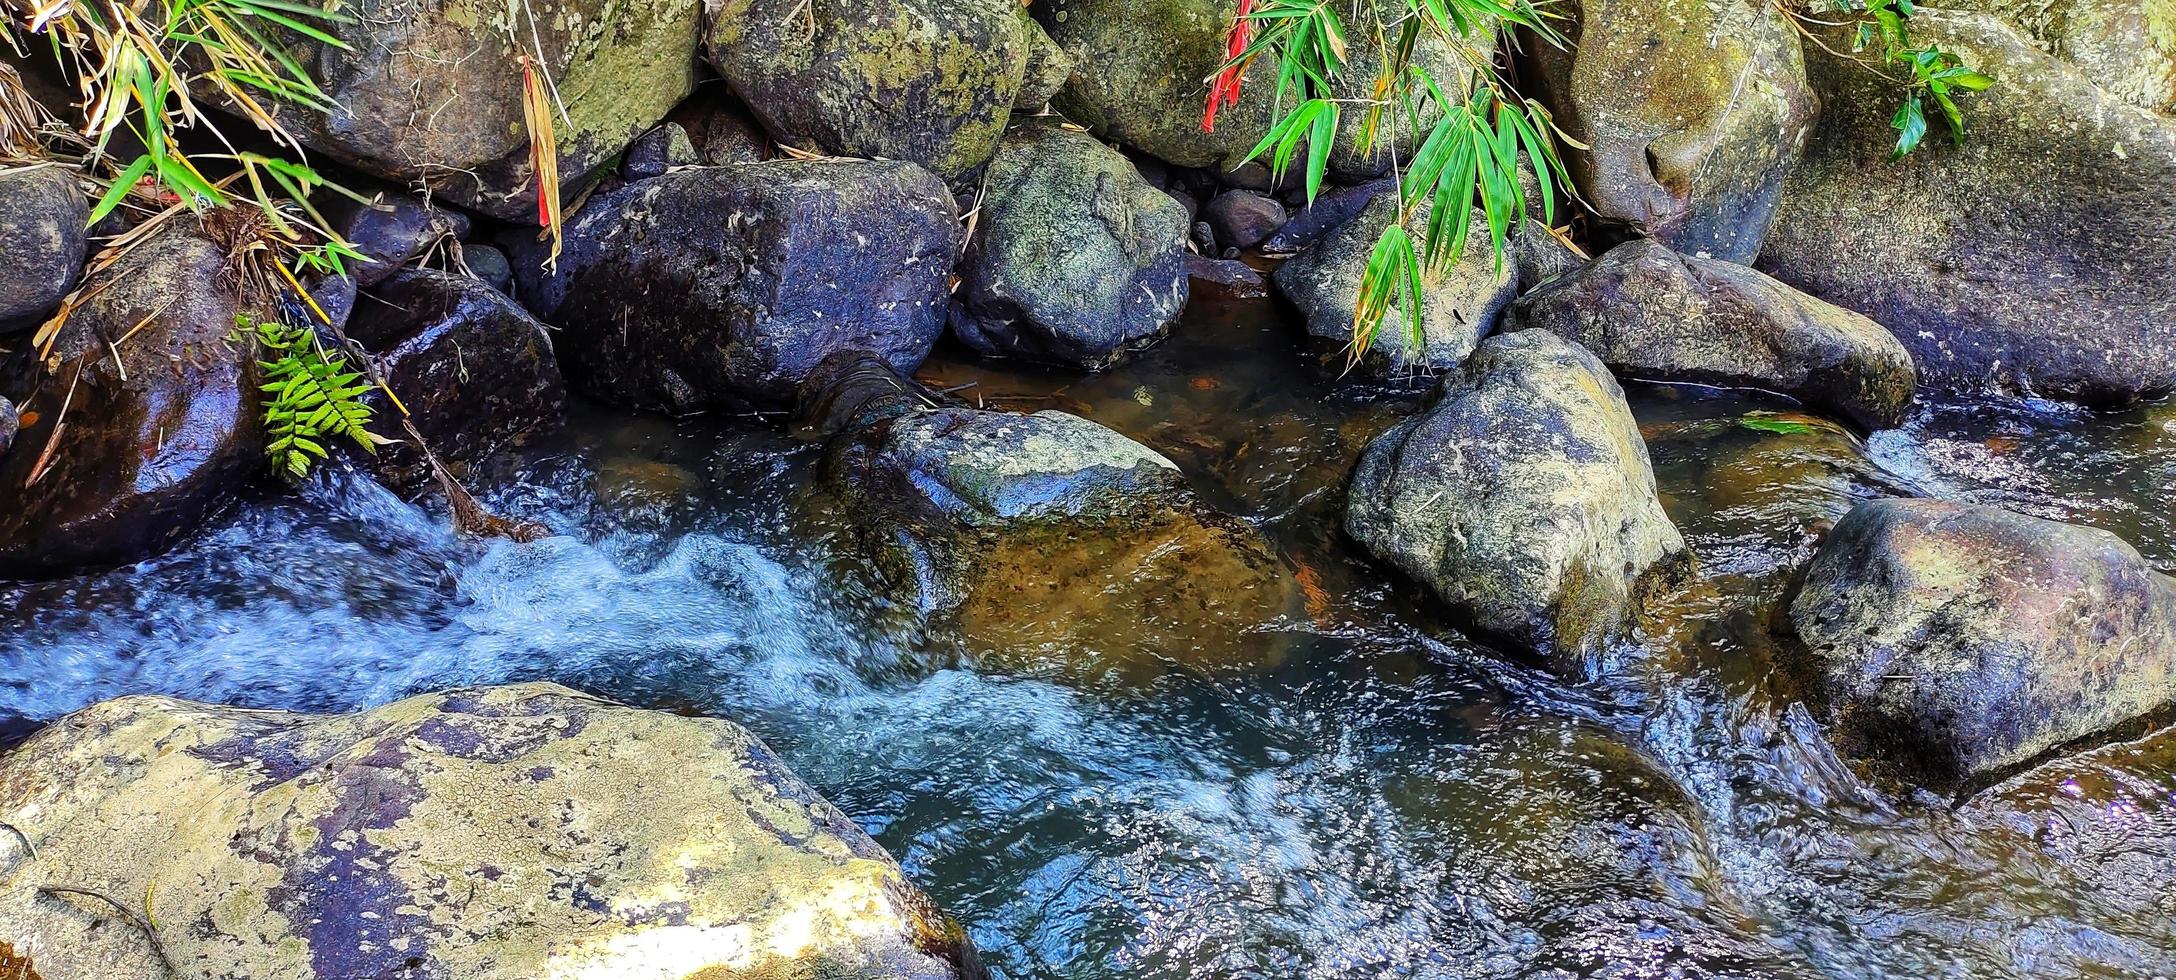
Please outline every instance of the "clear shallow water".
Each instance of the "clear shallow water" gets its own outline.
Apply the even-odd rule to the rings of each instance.
[[[351,710],[429,688],[546,678],[640,704],[727,716],[753,728],[886,845],[968,928],[1003,977],[2136,976],[2175,975],[2176,781],[2176,731],[2043,766],[1962,805],[1864,785],[1828,752],[1779,673],[1767,623],[1790,570],[1854,497],[1901,492],[1975,498],[2116,530],[2162,566],[2176,565],[2176,409],[2093,417],[2022,404],[1935,411],[1866,442],[1812,419],[1812,432],[1757,432],[1741,416],[1789,406],[1690,388],[1633,391],[1670,509],[1701,556],[1702,570],[1594,680],[1575,684],[1463,641],[1336,536],[1341,480],[1359,446],[1411,407],[1323,381],[1266,307],[1203,307],[1173,340],[1124,370],[1088,379],[1026,375],[940,361],[924,377],[989,405],[1077,410],[1148,442],[1182,464],[1212,501],[1261,524],[1283,548],[1301,603],[1268,622],[1200,624],[1085,603],[1044,632],[917,631],[861,586],[825,520],[796,503],[815,451],[751,421],[658,421],[594,409],[481,487],[494,504],[560,532],[533,545],[470,544],[366,482],[332,476],[296,497],[254,501],[175,554],[109,575],[0,587],[0,730],[21,730],[100,698],[139,691],[302,711]]]

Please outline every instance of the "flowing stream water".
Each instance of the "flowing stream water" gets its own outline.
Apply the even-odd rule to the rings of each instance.
[[[447,686],[546,679],[646,706],[729,717],[753,729],[883,844],[956,916],[1002,978],[1285,978],[1583,976],[1868,977],[2143,977],[2176,975],[2176,753],[2176,728],[2053,761],[1961,802],[1860,779],[1824,745],[1770,628],[1793,571],[1854,498],[1906,494],[1978,500],[2116,531],[2163,568],[2176,566],[2176,405],[2106,415],[2022,402],[1923,409],[1905,428],[1863,439],[1768,398],[1690,388],[1632,387],[1668,508],[1699,554],[1699,575],[1646,617],[1643,641],[1614,651],[1576,682],[1462,638],[1410,587],[1370,564],[1337,531],[1344,477],[1364,442],[1414,407],[1412,397],[1369,395],[1320,371],[1270,304],[1197,302],[1171,340],[1116,371],[1086,378],[1007,370],[940,355],[923,379],[993,408],[1074,410],[1137,438],[1179,462],[1208,500],[1259,525],[1281,546],[1301,603],[1270,622],[1209,621],[1125,592],[1126,573],[993,628],[917,627],[864,585],[839,529],[797,503],[819,452],[767,418],[669,420],[577,405],[569,426],[477,483],[488,502],[557,532],[531,545],[458,541],[439,511],[408,506],[367,480],[328,472],[297,493],[252,499],[171,555],[106,574],[0,586],[0,743],[95,700],[137,692],[302,711],[348,711]]]

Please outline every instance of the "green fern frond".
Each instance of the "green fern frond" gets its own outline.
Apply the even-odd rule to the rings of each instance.
[[[270,359],[260,361],[268,453],[277,469],[296,479],[306,477],[314,459],[330,458],[325,442],[334,438],[346,438],[370,453],[391,441],[368,430],[374,410],[361,399],[372,389],[361,372],[349,371],[344,356],[326,352],[311,329],[273,321],[252,322],[245,314],[236,320],[243,333],[250,335]]]

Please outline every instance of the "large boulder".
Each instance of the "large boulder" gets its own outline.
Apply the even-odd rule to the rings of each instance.
[[[1234,631],[1280,616],[1291,602],[1280,561],[1252,527],[1209,511],[1170,459],[1098,423],[1058,410],[1026,414],[975,409],[946,401],[868,358],[840,359],[826,366],[803,400],[802,414],[812,428],[830,437],[819,481],[843,507],[862,554],[874,557],[885,577],[927,613],[957,617],[979,636],[1019,632],[1023,622],[1047,639],[1050,625],[1121,611],[1120,620],[1220,624]]]
[[[1490,338],[1442,385],[1430,406],[1369,444],[1352,478],[1345,518],[1346,532],[1379,558],[1421,583],[1481,632],[1550,656],[1561,669],[1575,673],[1628,624],[1649,588],[1682,565],[1686,544],[1660,505],[1646,445],[1616,382],[1594,355],[1545,331],[1531,330]]]
[[[2110,93],[2130,103],[2165,114],[2176,114],[2176,4],[2165,0],[1945,0],[1942,8],[1995,12],[2022,30],[2046,52],[2076,65]]]
[[[1421,302],[1422,325],[1417,339],[1399,304],[1394,304],[1375,332],[1357,368],[1379,377],[1443,372],[1461,365],[1517,296],[1517,264],[1507,256],[1500,263],[1491,252],[1486,216],[1476,208],[1472,213],[1468,247],[1459,261],[1434,272],[1423,271]],[[1364,275],[1381,234],[1398,217],[1399,195],[1394,191],[1380,194],[1355,217],[1322,241],[1278,268],[1272,278],[1280,292],[1301,311],[1306,331],[1323,347],[1345,350],[1351,344]],[[1407,219],[1406,228],[1419,239],[1428,224],[1431,209],[1426,202]]]
[[[1909,351],[1881,326],[1853,312],[1807,296],[1743,265],[1679,255],[1655,241],[1642,239],[1619,246],[1583,268],[1521,298],[1514,309],[1518,329],[1545,329],[1587,348],[1619,374],[1645,380],[1689,382],[1764,389],[1788,395],[1873,430],[1898,424],[1912,400],[1917,377]]]
[[[1859,504],[1836,526],[1811,564],[1788,618],[1807,651],[1812,678],[1834,714],[1843,748],[1887,759],[1911,777],[1948,787],[1994,774],[2069,742],[2100,733],[2176,700],[2176,582],[2152,569],[2137,551],[2110,533],[1982,507],[1928,500],[1882,499]]]
[[[76,284],[82,272],[87,252],[86,225],[89,208],[72,172],[57,166],[20,168],[0,173],[0,333],[19,325],[28,325],[54,310]]]
[[[1992,15],[1926,10],[1912,18],[1913,37],[1951,52],[1999,81],[1989,90],[1962,97],[1970,132],[1962,147],[1930,134],[1927,146],[1906,160],[1890,162],[1897,94],[1884,79],[1849,61],[1810,49],[1809,60],[1827,111],[1791,184],[1758,265],[1780,280],[1881,322],[1913,351],[1923,379],[1955,387],[1999,387],[2095,401],[2123,401],[2176,388],[2176,248],[2176,121],[2134,107],[2095,85],[2093,77],[2036,49],[2027,39]]]
[[[294,51],[335,107],[328,114],[306,114],[300,128],[310,146],[360,168],[400,182],[425,181],[448,199],[504,219],[536,219],[535,184],[524,112],[525,58],[536,59],[548,79],[537,79],[553,95],[558,174],[570,189],[664,117],[693,87],[702,5],[696,0],[572,0],[511,6],[486,0],[358,0],[341,8],[347,20],[330,29],[350,46],[345,50],[305,41]]]
[[[377,357],[381,371],[430,449],[443,463],[454,466],[478,463],[511,444],[558,426],[565,392],[551,342],[542,324],[497,290],[475,277],[411,268],[392,276],[358,305],[345,331]],[[379,448],[373,466],[388,485],[407,492],[420,489],[433,477],[420,448],[405,440]],[[375,393],[379,418],[392,419],[396,410]]]
[[[47,980],[151,980],[170,976],[268,980],[459,977],[469,980],[533,980],[545,977],[868,977],[944,980],[982,976],[967,936],[911,883],[894,860],[743,728],[725,721],[628,708],[547,683],[422,695],[354,715],[316,716],[222,707],[140,695],[101,703],[55,723],[0,761],[0,819],[35,849],[15,852],[0,886],[0,941]]]
[[[226,212],[206,218],[211,237],[187,216],[130,249],[117,264],[94,277],[85,299],[56,338],[51,356],[33,364],[17,362],[30,375],[9,382],[23,413],[37,420],[22,427],[16,448],[0,459],[0,577],[134,561],[166,548],[227,502],[254,465],[262,465],[260,427],[253,397],[255,370],[249,347],[228,341],[246,307],[231,288],[230,248],[215,238]]]
[[[1022,357],[1096,369],[1160,337],[1179,315],[1189,295],[1185,243],[1189,225],[1184,207],[1143,179],[1128,159],[1087,134],[1056,127],[1030,126],[1007,135],[990,164],[975,233],[958,268],[960,281],[951,309],[952,332],[967,346],[984,354]]]
[[[1258,59],[1245,76],[1243,100],[1218,111],[1213,132],[1203,132],[1210,80],[1223,67],[1228,32],[1237,10],[1237,0],[1031,0],[1031,11],[1075,63],[1071,79],[1052,102],[1064,115],[1106,138],[1180,166],[1234,170],[1270,129],[1276,102],[1277,70],[1271,59]],[[1421,135],[1440,118],[1431,111],[1418,125],[1378,126],[1371,144],[1360,145],[1365,114],[1350,106],[1341,123],[1328,166],[1340,176],[1364,179],[1388,171],[1394,147],[1400,159],[1409,158]],[[1344,100],[1369,97],[1383,57],[1371,26],[1347,9],[1349,57],[1335,94]],[[1429,71],[1453,98],[1462,98],[1467,63],[1442,39],[1424,35],[1411,54],[1412,63]],[[1487,44],[1494,21],[1477,24],[1469,43]],[[1373,0],[1388,14],[1398,14],[1395,0]]]
[[[850,0],[812,5],[801,0],[706,0],[705,50],[719,72],[782,142],[818,152],[913,161],[949,180],[961,178],[990,158],[1017,102],[1036,106],[1050,97],[1050,60],[1064,57],[1017,0]]]
[[[1591,149],[1569,149],[1566,160],[1579,191],[1602,219],[1638,235],[1657,237],[1679,251],[1744,263],[1753,261],[1773,217],[1785,177],[1795,163],[1821,105],[1808,84],[1799,35],[1780,5],[1760,0],[1577,0],[1559,5],[1570,44],[1561,48],[1530,36],[1523,45],[1531,78],[1562,130]]]
[[[961,235],[955,203],[942,182],[910,162],[782,161],[684,169],[598,194],[567,225],[565,251],[552,273],[541,272],[533,240],[517,241],[526,304],[559,331],[561,365],[571,382],[601,398],[639,407],[686,412],[717,406],[790,405],[798,384],[823,358],[842,349],[872,352],[903,372],[917,368],[943,330],[951,269]]]

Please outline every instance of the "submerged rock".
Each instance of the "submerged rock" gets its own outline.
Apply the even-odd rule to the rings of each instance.
[[[134,561],[168,548],[226,502],[261,457],[259,417],[250,398],[256,372],[248,347],[227,341],[244,307],[221,283],[232,283],[228,248],[205,235],[194,218],[184,218],[135,246],[116,265],[94,278],[94,288],[57,338],[51,360],[31,367],[36,376],[17,381],[21,412],[36,419],[22,427],[17,448],[0,459],[0,578]]]
[[[2176,581],[2153,570],[2134,549],[2108,532],[2032,518],[1994,508],[1925,500],[1881,499],[1859,504],[1837,525],[1812,563],[1789,617],[1848,751],[1885,758],[1912,777],[1947,787],[1989,776],[2070,742],[2103,732],[2176,700]]]
[[[364,0],[344,7],[345,21],[327,28],[350,46],[344,51],[310,41],[295,50],[336,109],[327,115],[306,114],[299,130],[312,148],[401,183],[426,182],[451,201],[508,220],[535,220],[537,209],[523,101],[526,57],[538,57],[565,117],[554,119],[559,174],[570,189],[664,117],[693,87],[701,5],[690,0],[568,0],[547,9],[477,0]]]
[[[1664,242],[1679,251],[1737,262],[1752,262],[1773,218],[1785,176],[1795,163],[1821,104],[1808,84],[1799,35],[1782,9],[1764,0],[1578,0],[1562,6],[1566,49],[1529,36],[1522,45],[1536,85],[1559,127],[1590,150],[1569,149],[1566,162],[1581,193],[1602,219]]]
[[[365,261],[354,263],[351,271],[357,286],[364,288],[375,286],[446,240],[465,238],[471,228],[468,217],[456,211],[436,207],[413,195],[402,192],[376,194],[370,203],[347,202],[348,212],[335,229],[367,257]]]
[[[1563,669],[1575,672],[1630,621],[1650,585],[1685,557],[1684,540],[1661,508],[1645,443],[1616,383],[1594,355],[1545,331],[1530,330],[1488,339],[1458,373],[1446,378],[1429,408],[1371,442],[1352,477],[1345,517],[1345,530],[1377,557],[1422,583],[1479,630],[1549,656]]]
[[[923,611],[958,616],[983,635],[1028,624],[1062,622],[1061,609],[1135,609],[1135,623],[1152,616],[1239,629],[1275,618],[1290,604],[1280,562],[1254,529],[1208,510],[1170,459],[1108,428],[1066,412],[1011,413],[954,406],[867,358],[835,360],[805,394],[801,415],[831,439],[820,474],[888,578],[912,594]]]
[[[2120,101],[2077,68],[2051,58],[1992,15],[1925,10],[1911,20],[1914,40],[1939,46],[2000,81],[1962,100],[1970,131],[1964,146],[1952,146],[1932,132],[1924,149],[1904,161],[1890,162],[1896,94],[1888,82],[1852,62],[1808,49],[1812,73],[1828,109],[1794,177],[1759,267],[1799,289],[1867,315],[1888,327],[1914,353],[1923,380],[1970,388],[1989,386],[2095,401],[2123,401],[2176,389],[2176,227],[2176,122]]]
[[[569,224],[557,274],[541,274],[534,241],[517,242],[524,300],[556,328],[562,366],[571,382],[598,397],[637,407],[687,412],[715,406],[790,405],[799,382],[826,356],[842,350],[869,351],[904,372],[919,366],[943,329],[948,280],[961,233],[954,203],[941,181],[910,162],[782,161],[684,169],[599,194]]]
[[[565,387],[544,326],[501,293],[477,278],[412,268],[394,275],[360,304],[345,330],[378,357],[380,369],[432,450],[448,466],[478,463],[510,444],[559,425]],[[387,485],[408,493],[420,489],[433,477],[420,450],[407,441],[380,448],[372,465]],[[390,423],[397,411],[374,392],[383,435],[399,435]]]
[[[157,697],[127,697],[93,706],[51,726],[0,761],[0,818],[37,848],[0,881],[0,938],[49,980],[217,976],[237,980],[354,980],[395,976],[527,980],[545,977],[873,977],[945,980],[983,976],[970,941],[855,824],[789,771],[765,744],[734,723],[629,708],[546,683],[422,695],[356,715],[318,716],[217,707]],[[157,933],[157,948],[111,908],[80,893],[40,893],[39,884],[64,884],[121,900]]]
[[[1422,328],[1418,344],[1400,306],[1394,305],[1384,318],[1358,367],[1374,376],[1393,376],[1449,371],[1463,362],[1517,296],[1517,267],[1508,255],[1500,264],[1490,252],[1487,218],[1477,209],[1472,213],[1469,246],[1458,262],[1422,277]],[[1364,210],[1325,240],[1278,268],[1272,278],[1281,293],[1301,309],[1308,333],[1327,347],[1342,349],[1351,345],[1364,274],[1378,239],[1399,212],[1399,198],[1395,192],[1378,195]],[[1419,240],[1429,222],[1430,208],[1425,204],[1410,217],[1406,226]]]
[[[88,206],[71,170],[53,166],[17,169],[0,174],[0,333],[14,326],[28,326],[54,310],[77,283],[86,260]]]
[[[1016,104],[1039,106],[1066,75],[1062,54],[1016,0],[850,0],[812,5],[796,0],[707,0],[705,47],[712,64],[780,141],[811,151],[912,161],[948,180],[959,179],[990,158]]]
[[[1053,101],[1054,108],[1103,137],[1176,165],[1229,171],[1238,168],[1271,127],[1276,79],[1275,59],[1259,58],[1245,76],[1245,98],[1218,111],[1213,132],[1203,131],[1209,81],[1223,66],[1228,31],[1238,8],[1235,0],[1031,0],[1030,9],[1076,66],[1068,83]],[[1440,117],[1432,108],[1415,126],[1379,126],[1370,145],[1360,145],[1364,113],[1345,113],[1328,163],[1339,176],[1365,179],[1388,171],[1394,146],[1400,159],[1408,159],[1420,138]],[[1346,65],[1333,94],[1346,100],[1367,97],[1381,68],[1381,54],[1371,33],[1351,32]],[[1449,44],[1425,32],[1412,52],[1411,63],[1430,72],[1452,98],[1462,98],[1467,64]],[[1494,27],[1492,22],[1475,26],[1475,38]],[[1358,16],[1347,10],[1347,21],[1358,25]]]
[[[975,233],[959,266],[960,283],[951,309],[952,332],[969,347],[987,355],[1014,356],[1094,369],[1160,337],[1181,312],[1188,296],[1186,217],[1183,207],[1143,179],[1128,160],[1085,133],[1036,125],[1008,134],[990,164]]]
[[[1917,376],[1909,352],[1885,328],[1857,314],[1805,295],[1743,265],[1679,255],[1650,239],[1619,245],[1583,269],[1521,298],[1514,311],[1518,329],[1546,329],[1587,348],[1619,374],[1644,379],[1759,388],[1786,394],[1873,430],[1898,424],[1912,401]]]

